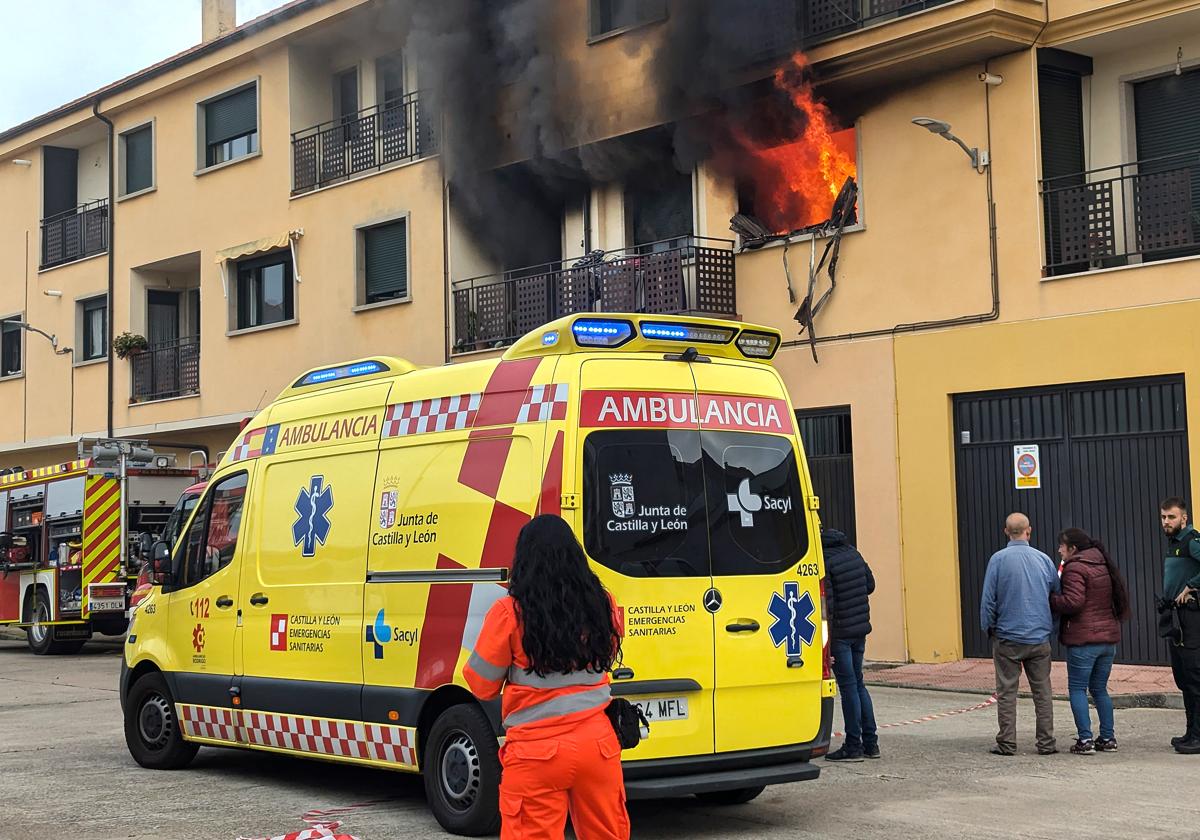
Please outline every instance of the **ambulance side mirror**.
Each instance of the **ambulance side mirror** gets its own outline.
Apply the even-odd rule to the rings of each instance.
[[[170,548],[165,541],[160,540],[154,543],[151,550],[152,558],[153,584],[158,585],[169,584],[171,575],[171,563]]]
[[[13,534],[10,532],[0,532],[0,550],[7,550],[13,548]]]

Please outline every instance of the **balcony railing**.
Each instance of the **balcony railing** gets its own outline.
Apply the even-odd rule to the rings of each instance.
[[[199,372],[200,348],[198,336],[192,336],[151,345],[145,350],[130,358],[132,369],[132,391],[131,402],[143,402],[199,393]]]
[[[394,164],[418,159],[436,153],[438,143],[435,120],[430,108],[428,94],[414,93],[292,134],[294,195],[343,181],[352,176]]]
[[[107,251],[109,199],[100,199],[68,210],[41,220],[41,268],[45,269]]]
[[[581,258],[556,262],[460,281],[453,284],[455,353],[504,347],[528,332],[559,317],[580,312],[639,312],[660,314],[699,313],[732,317],[736,311],[736,288],[733,243],[727,240],[687,237],[617,251],[600,252]]]
[[[1045,224],[1046,268],[1048,274],[1072,273],[1148,261],[1200,254],[1200,150],[1046,179],[1040,182]]]
[[[801,0],[801,29],[805,44],[833,37],[885,21],[925,10],[955,0]]]

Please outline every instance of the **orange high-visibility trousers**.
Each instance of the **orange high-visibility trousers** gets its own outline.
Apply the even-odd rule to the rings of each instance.
[[[519,739],[506,743],[501,754],[503,773],[500,786],[501,840],[563,840],[568,812],[578,840],[629,840],[630,830],[620,758],[621,750],[609,718],[600,710],[573,727],[569,732],[556,737],[536,739]]]

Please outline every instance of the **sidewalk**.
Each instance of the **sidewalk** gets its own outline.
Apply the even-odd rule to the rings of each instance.
[[[908,664],[895,666],[879,663],[870,665],[864,676],[868,685],[876,685],[991,694],[995,689],[994,667],[990,659],[965,659],[956,662],[937,664]],[[1182,698],[1176,687],[1169,668],[1156,666],[1115,665],[1109,680],[1109,691],[1117,708],[1154,707],[1182,709]],[[1055,698],[1066,699],[1068,695],[1066,663],[1057,661],[1052,664],[1051,679]],[[1022,674],[1020,685],[1022,696],[1028,696],[1028,683]]]

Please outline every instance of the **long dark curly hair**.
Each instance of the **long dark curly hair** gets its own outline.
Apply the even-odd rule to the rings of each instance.
[[[514,599],[522,630],[522,643],[531,665],[527,670],[540,676],[584,670],[602,673],[611,669],[620,656],[620,634],[616,627],[608,594],[588,564],[581,546],[567,523],[555,515],[540,515],[524,525],[518,537],[509,585],[509,595]]]
[[[1079,528],[1068,528],[1059,535],[1059,543],[1077,551],[1093,548],[1099,551],[1104,560],[1112,582],[1112,604],[1114,616],[1123,622],[1130,617],[1130,601],[1127,585],[1122,574],[1103,543],[1095,539]]]

